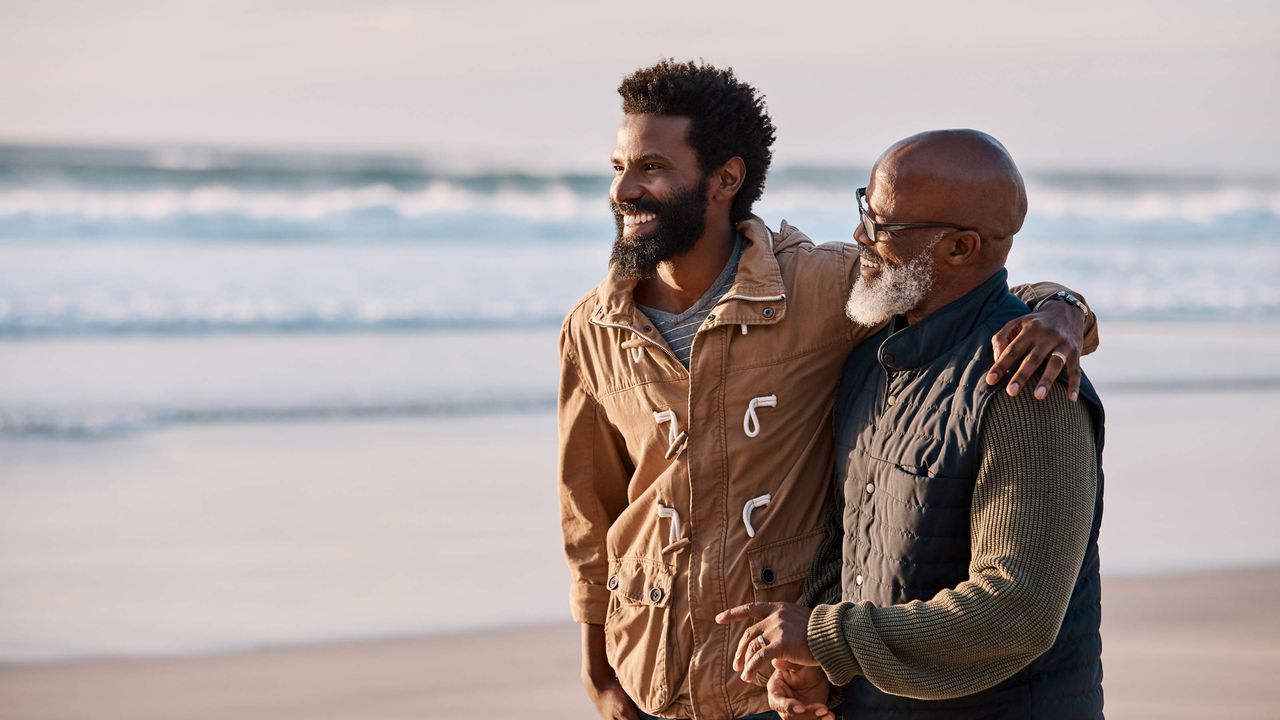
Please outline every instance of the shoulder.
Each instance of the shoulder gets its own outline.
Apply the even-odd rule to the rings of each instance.
[[[560,332],[560,346],[562,355],[571,358],[577,354],[576,348],[580,346],[587,335],[591,330],[590,319],[599,306],[599,297],[597,288],[593,288],[578,299],[563,319]]]
[[[825,275],[835,278],[848,276],[855,264],[858,253],[857,246],[851,243],[833,242],[817,244],[801,230],[783,220],[779,230],[775,235],[774,254],[784,275],[791,279],[801,276],[806,278]]]
[[[983,418],[983,443],[989,448],[1007,444],[1028,447],[1065,449],[1083,444],[1091,447],[1094,441],[1093,419],[1086,402],[1072,402],[1068,399],[1065,383],[1055,382],[1044,400],[1035,399],[1030,386],[1014,398],[1005,393],[1002,386],[994,389]]]

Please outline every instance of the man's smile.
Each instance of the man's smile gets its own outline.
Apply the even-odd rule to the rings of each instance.
[[[656,214],[649,212],[641,212],[637,213],[629,213],[623,214],[623,225],[626,230],[632,232],[638,231],[656,220]]]

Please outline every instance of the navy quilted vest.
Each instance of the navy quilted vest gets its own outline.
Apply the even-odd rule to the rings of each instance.
[[[978,442],[987,403],[1003,386],[988,387],[983,377],[994,361],[990,338],[1008,321],[1029,311],[1025,304],[1008,291],[1006,271],[1001,270],[973,291],[912,326],[904,327],[900,320],[860,346],[847,361],[836,403],[836,474],[845,496],[842,582],[844,601],[870,601],[881,606],[926,599],[967,579],[970,556],[970,504],[980,459]],[[1079,395],[1094,415],[1099,474],[1091,536],[1064,620],[1054,645],[1024,669],[995,687],[964,698],[938,701],[915,700],[886,694],[859,676],[847,687],[844,716],[855,720],[941,718],[1035,718],[1048,720],[1103,717],[1098,540],[1102,511],[1101,453],[1103,444],[1103,407],[1086,377]]]

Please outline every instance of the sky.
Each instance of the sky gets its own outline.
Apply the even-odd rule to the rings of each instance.
[[[493,1],[167,0],[0,0],[0,142],[78,144],[185,144],[257,148],[420,153],[454,163],[532,171],[605,170],[620,115],[616,84],[627,72],[667,56],[729,66],[765,94],[779,133],[774,165],[869,163],[894,140],[931,127],[975,127],[1003,140],[1025,169],[1280,173],[1280,2],[1234,0],[1208,2],[1093,0],[1060,3],[1017,1],[813,2],[809,0],[645,3]]]

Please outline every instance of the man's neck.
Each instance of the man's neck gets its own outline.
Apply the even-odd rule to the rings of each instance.
[[[670,313],[680,313],[693,306],[707,291],[721,273],[732,254],[736,240],[736,233],[727,219],[721,224],[707,229],[689,252],[659,264],[655,277],[640,280],[633,292],[636,303]]]

